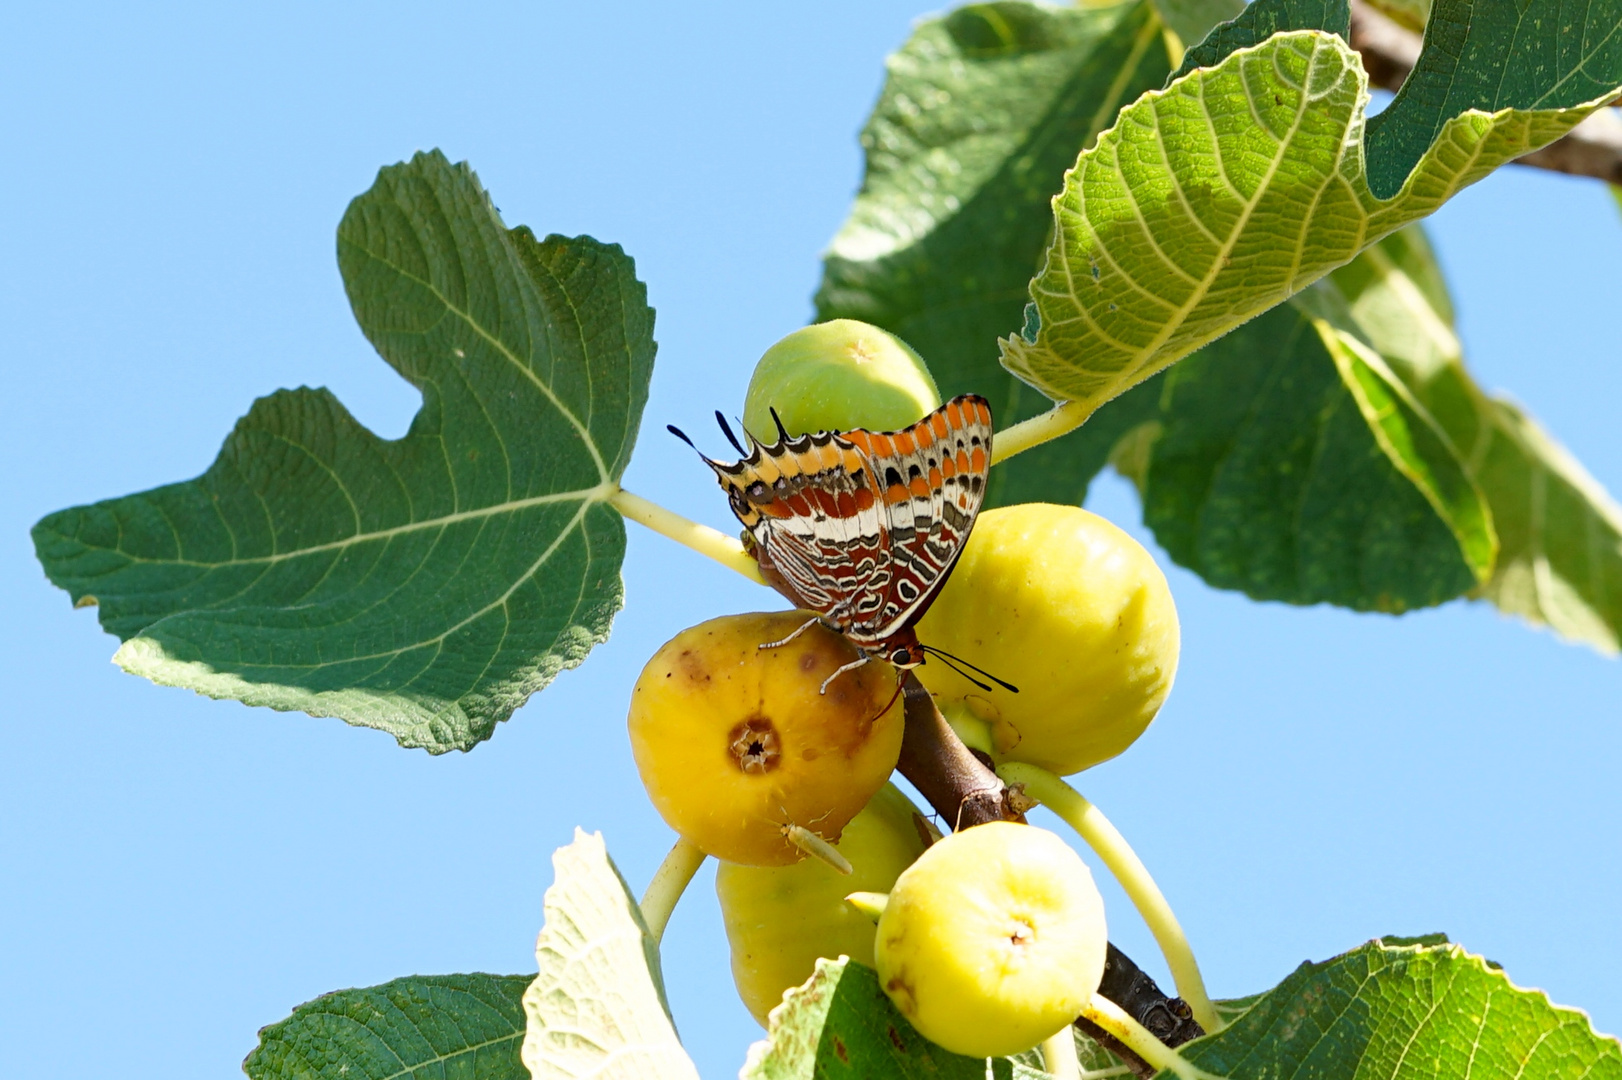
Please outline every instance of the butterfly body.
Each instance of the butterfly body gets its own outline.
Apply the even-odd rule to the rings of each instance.
[[[779,427],[778,440],[770,445],[755,441],[742,459],[728,464],[704,458],[714,470],[767,581],[799,607],[810,610],[869,656],[884,658],[902,669],[921,665],[925,655],[913,629],[944,584],[963,549],[984,497],[992,436],[990,406],[978,395],[961,395],[908,428],[892,432],[830,431],[790,437]]]

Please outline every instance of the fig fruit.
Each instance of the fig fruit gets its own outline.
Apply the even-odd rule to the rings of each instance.
[[[716,887],[731,953],[731,969],[741,1000],[764,1028],[769,1011],[780,1003],[785,990],[802,984],[812,975],[817,958],[845,955],[871,968],[874,963],[874,925],[870,919],[843,900],[852,891],[888,892],[897,878],[926,848],[914,819],[918,812],[909,799],[891,784],[886,784],[845,828],[837,848],[854,867],[847,877],[815,858],[785,867],[755,867],[722,862],[717,870]]]
[[[897,880],[878,924],[875,957],[880,984],[895,1005],[923,1036],[951,1051],[973,1057],[999,1057],[1028,1050],[1075,1021],[1096,991],[1104,969],[1107,939],[1102,899],[1084,862],[1057,835],[1037,827],[1009,822],[993,822],[952,834],[923,853]]]
[[[673,829],[711,856],[748,865],[782,866],[798,861],[802,853],[785,838],[789,826],[798,825],[831,842],[886,781],[898,758],[904,720],[895,670],[883,662],[872,662],[839,675],[822,694],[818,690],[835,669],[859,659],[859,651],[840,635],[816,624],[784,644],[762,649],[761,644],[782,641],[815,616],[805,611],[724,616],[685,630],[661,648],[647,664],[633,689],[629,718],[631,745],[640,776],[656,809]]]
[[[1179,655],[1179,622],[1169,586],[1152,556],[1134,539],[1107,520],[1073,505],[1023,504],[982,512],[952,575],[916,629],[920,639],[1018,686],[1019,694],[982,690],[944,663],[931,663],[917,672],[953,720],[970,714],[989,726],[995,757],[1038,765],[1060,775],[1074,773],[1119,754],[1147,728],[1171,689]]]
[[[828,430],[896,430],[912,424],[941,405],[940,393],[923,359],[900,339],[875,326],[855,320],[838,319],[797,329],[768,349],[757,364],[747,390],[743,422],[753,437],[771,444],[779,436],[770,412],[774,407],[790,436]]]

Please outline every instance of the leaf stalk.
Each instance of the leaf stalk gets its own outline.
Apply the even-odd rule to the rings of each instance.
[[[678,901],[707,856],[695,845],[683,837],[679,837],[652,877],[639,905],[642,916],[655,945],[660,943],[664,931]]]
[[[1067,434],[1081,425],[1097,407],[1079,402],[1063,402],[1044,413],[1012,425],[994,435],[992,449],[992,464],[995,465],[1024,451]]]
[[[618,487],[607,501],[624,516],[718,562],[758,584],[766,584],[755,559],[749,556],[738,539],[705,525],[692,521],[642,497]]]

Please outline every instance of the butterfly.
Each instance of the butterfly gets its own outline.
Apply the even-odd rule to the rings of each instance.
[[[861,658],[836,670],[824,683],[877,657],[905,671],[923,664],[926,652],[981,670],[919,642],[914,627],[941,591],[964,548],[985,495],[992,436],[992,418],[988,402],[976,394],[960,395],[908,428],[883,433],[857,429],[790,436],[773,409],[778,441],[765,445],[744,430],[751,447],[741,444],[718,411],[717,422],[742,459],[726,464],[698,454],[713,469],[768,583],[798,606],[819,616],[769,648],[784,644],[820,621],[843,635],[861,650]],[[685,434],[672,425],[668,430],[698,450]]]

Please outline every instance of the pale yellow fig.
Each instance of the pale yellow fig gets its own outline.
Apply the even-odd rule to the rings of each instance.
[[[977,718],[990,732],[990,752],[1001,759],[1036,764],[1064,776],[1120,754],[1148,727],[1171,689],[1179,655],[1179,622],[1169,586],[1151,555],[1133,538],[1102,517],[1075,506],[1024,504],[982,512],[953,574],[916,630],[923,643],[953,654],[1019,687],[1019,694],[979,688],[945,664],[932,661],[918,672],[950,718]]]
[[[716,886],[731,953],[732,974],[741,999],[762,1027],[788,988],[801,985],[812,975],[817,958],[845,955],[870,968],[874,963],[874,923],[843,899],[853,891],[886,892],[926,846],[915,806],[897,788],[887,783],[845,828],[837,848],[854,869],[848,877],[815,858],[785,867],[754,867],[722,862],[717,871]]]
[[[875,954],[879,982],[893,1003],[922,1035],[950,1051],[974,1057],[1000,1057],[1028,1050],[1071,1024],[1088,1004],[1103,975],[1107,943],[1103,901],[1084,862],[1057,835],[1034,826],[999,821],[952,834],[926,851],[895,883],[878,925]]]
[[[743,423],[752,436],[770,444],[779,438],[770,410],[775,409],[789,434],[860,428],[883,431],[907,427],[941,405],[940,393],[922,358],[900,339],[876,326],[850,319],[838,319],[798,329],[769,348],[757,364],[747,390]]]
[[[760,645],[783,640],[814,616],[803,611],[725,616],[688,629],[663,646],[646,665],[633,690],[629,719],[631,745],[641,778],[655,808],[673,829],[708,854],[737,863],[773,866],[798,862],[802,852],[786,839],[790,826],[799,826],[828,841],[838,841],[841,831],[885,782],[896,764],[903,730],[896,671],[881,661],[870,662],[821,685],[840,667],[858,659],[860,653],[843,637],[817,624],[787,643],[764,649]]]

